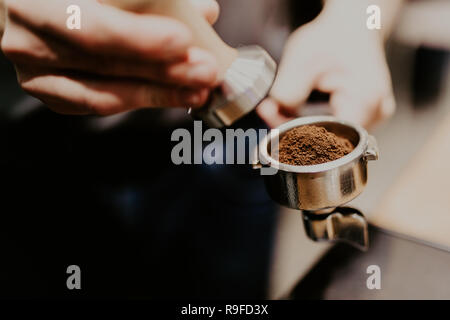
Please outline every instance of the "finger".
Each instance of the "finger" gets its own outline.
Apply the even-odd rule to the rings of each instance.
[[[56,74],[47,74],[34,76],[20,75],[19,80],[24,90],[42,100],[57,112],[68,114],[90,114],[109,115],[133,109],[152,107],[199,107],[207,101],[208,89],[178,89],[174,87],[159,86],[140,81],[136,81],[116,79],[90,79],[64,76]]]
[[[45,40],[42,35],[32,32],[22,25],[12,23],[7,36],[3,44],[3,51],[14,63],[39,66],[43,68],[51,68],[75,70],[93,74],[111,76],[138,78],[153,80],[163,83],[195,87],[211,87],[216,83],[217,73],[217,63],[213,56],[206,51],[199,48],[191,47],[188,52],[185,60],[168,63],[140,60],[136,59],[132,60],[120,57],[87,53],[78,50],[75,52],[62,41],[57,39],[52,39],[46,35]]]
[[[197,9],[210,24],[214,24],[218,18],[219,12],[219,7],[218,3],[214,0],[190,0]],[[145,12],[145,8],[146,4],[145,1],[139,0],[128,0],[128,2],[124,2],[123,0],[97,0],[98,2],[112,5],[121,9],[140,13]]]
[[[257,113],[260,117],[269,127],[274,128],[294,118],[286,116],[279,112],[279,106],[276,101],[270,98],[266,98],[268,99],[263,100],[260,104],[256,109]]]
[[[394,114],[396,107],[395,99],[393,95],[391,94],[381,100],[381,103],[378,104],[375,110],[374,115],[371,119],[370,117],[367,122],[362,125],[368,129],[373,129],[379,124],[388,119]]]
[[[213,0],[191,0],[192,2],[202,14],[205,18],[210,24],[214,24],[217,20],[219,16],[220,9],[218,4],[217,1]]]
[[[338,90],[340,91],[333,92],[330,97],[330,105],[335,116],[338,118],[361,125],[363,122],[364,116],[363,112],[360,112],[362,109],[360,102],[356,101],[347,91],[343,90]]]
[[[344,90],[339,90],[331,94],[330,101],[330,105],[336,117],[362,126],[368,128],[379,121],[378,111],[379,101],[371,101],[363,98],[354,93]]]
[[[295,109],[305,102],[312,90],[317,76],[318,75],[314,64],[308,63],[309,59],[305,54],[297,52],[297,50],[290,50],[288,46],[280,63],[278,74],[271,90],[271,96],[282,106],[289,109]]]
[[[330,99],[330,104],[338,117],[354,122],[367,128],[371,128],[382,121],[392,116],[395,110],[395,99],[391,88],[383,85],[383,81],[362,83],[350,77],[346,77],[341,74],[334,74],[326,77],[323,83],[327,82],[328,87],[325,88],[333,90]]]
[[[186,61],[163,66],[163,69],[160,77],[157,76],[156,80],[160,80],[166,77],[168,82],[193,87],[197,86],[204,87],[213,87],[217,85],[218,69],[217,61],[209,52],[199,48],[193,47],[188,50],[188,56]]]
[[[381,112],[381,116],[382,120],[390,118],[394,113],[396,109],[396,103],[395,98],[392,92],[386,96],[382,101],[380,107]]]
[[[340,72],[327,72],[319,77],[316,83],[316,87],[319,91],[324,92],[330,93],[339,90],[344,89],[346,83],[348,82],[344,74]]]
[[[191,42],[192,36],[188,28],[181,23],[171,18],[155,15],[142,15],[121,10],[107,5],[103,5],[91,0],[15,0],[8,2],[8,12],[11,18],[18,20],[32,27],[52,34],[90,52],[97,53],[106,53],[110,55],[129,56],[165,61],[184,58],[188,47]],[[78,5],[81,10],[81,30],[71,30],[66,27],[66,21],[67,17],[66,10],[71,5]]]

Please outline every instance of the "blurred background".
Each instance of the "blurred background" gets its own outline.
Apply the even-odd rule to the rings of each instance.
[[[0,55],[0,186],[1,194],[0,251],[3,259],[0,268],[0,297],[176,297],[308,299],[450,299],[450,198],[448,194],[450,187],[450,95],[450,0],[418,0],[406,2],[387,48],[387,53],[397,100],[397,111],[393,118],[374,131],[381,153],[380,160],[369,165],[369,184],[364,193],[350,204],[366,214],[372,223],[370,250],[364,253],[344,244],[315,243],[306,238],[300,212],[277,207],[261,195],[265,193],[263,185],[244,169],[231,174],[218,168],[166,167],[170,160],[170,134],[173,127],[159,128],[156,124],[169,115],[155,111],[136,112],[107,118],[62,116],[50,112],[37,100],[24,94],[17,84],[13,66]],[[222,14],[215,28],[233,46],[256,42],[268,49],[279,60],[283,45],[292,27],[310,20],[320,11],[320,4],[308,1],[302,12],[307,14],[290,20],[283,18],[293,7],[266,0],[264,6],[257,0],[220,0]],[[85,285],[81,293],[67,292],[65,285],[66,267],[72,264],[81,265]],[[382,273],[382,290],[368,290],[366,285],[368,265],[379,265]],[[219,204],[211,192],[211,178],[223,202]],[[228,186],[238,183],[244,192],[233,192]],[[198,190],[197,196],[183,195],[185,189]],[[176,126],[190,126],[188,121]]]
[[[380,160],[369,164],[369,183],[362,195],[349,204],[362,210],[372,224],[370,249],[366,254],[342,244],[335,246],[310,242],[304,235],[301,217],[296,211],[281,209],[276,245],[272,266],[270,294],[272,298],[351,299],[450,299],[450,276],[448,269],[450,262],[450,200],[448,196],[450,173],[448,166],[450,135],[450,1],[407,1],[400,13],[399,20],[387,45],[387,54],[397,102],[397,110],[393,118],[373,131],[380,149]],[[368,290],[366,286],[367,275],[366,270],[369,265],[380,265],[382,276],[382,290]]]

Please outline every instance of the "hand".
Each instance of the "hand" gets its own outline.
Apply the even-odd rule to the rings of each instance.
[[[5,4],[7,11],[7,22],[2,42],[2,49],[6,56],[15,64],[19,82],[24,90],[40,99],[55,111],[67,114],[93,114],[108,115],[132,109],[148,107],[198,107],[205,103],[211,87],[216,84],[217,66],[214,57],[204,50],[192,46],[191,33],[185,25],[171,18],[148,14],[142,15],[124,11],[92,0],[7,0]],[[82,23],[81,30],[69,30],[66,26],[66,7],[74,4],[80,6]],[[218,7],[214,0],[196,0],[194,2],[211,24],[217,19]]]
[[[353,19],[340,12],[325,9],[322,13],[312,22],[300,28],[291,35],[287,43],[277,78],[271,91],[271,99],[266,100],[259,106],[258,111],[261,117],[271,126],[276,126],[297,116],[302,105],[306,100],[313,89],[330,93],[330,103],[333,113],[338,117],[368,127],[391,115],[395,109],[395,104],[389,71],[385,59],[382,37],[375,31],[368,30],[364,22],[359,18]]]

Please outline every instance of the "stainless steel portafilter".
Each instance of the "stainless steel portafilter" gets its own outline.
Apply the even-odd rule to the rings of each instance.
[[[259,169],[263,166],[275,169],[275,175],[264,175],[267,190],[272,199],[284,206],[302,211],[305,229],[310,239],[332,241],[339,240],[346,241],[362,249],[366,249],[368,245],[368,224],[362,213],[355,209],[341,207],[358,196],[364,189],[367,183],[368,175],[368,161],[378,159],[378,150],[375,138],[369,135],[366,130],[359,126],[328,116],[301,117],[288,122],[278,127],[278,133],[272,133],[266,136],[259,144],[259,160],[255,167]],[[315,125],[323,127],[339,136],[349,139],[355,147],[352,152],[339,159],[321,164],[305,166],[295,166],[279,162],[277,154],[278,148],[274,148],[271,144],[278,144],[279,139],[289,130],[304,125]]]

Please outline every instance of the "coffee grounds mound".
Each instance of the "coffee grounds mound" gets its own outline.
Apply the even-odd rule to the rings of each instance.
[[[352,151],[354,147],[348,139],[340,137],[322,127],[310,125],[306,125],[290,129],[281,139],[279,145],[279,161],[291,165],[312,165],[324,163],[338,159],[346,155]]]

